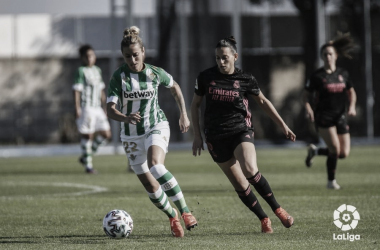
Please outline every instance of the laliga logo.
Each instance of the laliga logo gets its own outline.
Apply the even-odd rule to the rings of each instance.
[[[343,231],[347,231],[353,229],[355,229],[360,219],[360,216],[358,212],[354,206],[343,204],[338,209],[334,211],[334,224]]]
[[[360,219],[360,216],[358,212],[354,206],[350,205],[343,204],[338,208],[334,211],[334,224],[343,231],[347,231],[356,228]],[[348,241],[360,240],[360,235],[350,235],[348,232],[346,235],[342,234],[335,235],[335,232],[333,235],[333,239],[336,240],[350,240]]]

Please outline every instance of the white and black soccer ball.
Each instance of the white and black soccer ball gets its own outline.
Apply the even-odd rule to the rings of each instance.
[[[114,238],[125,238],[129,236],[132,232],[133,228],[133,222],[132,218],[126,211],[118,209],[114,209],[106,214],[103,220],[103,227],[104,231],[109,237]]]

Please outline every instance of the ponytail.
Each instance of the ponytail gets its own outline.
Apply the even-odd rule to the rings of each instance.
[[[326,47],[333,46],[336,51],[338,55],[339,56],[340,56],[351,59],[352,58],[350,54],[351,50],[354,48],[355,44],[353,40],[350,36],[349,34],[339,34],[339,36],[333,40],[330,41],[322,46],[320,51],[321,55],[323,51]]]

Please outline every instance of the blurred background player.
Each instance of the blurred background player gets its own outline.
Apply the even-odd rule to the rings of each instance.
[[[209,153],[230,181],[242,202],[261,220],[262,233],[272,233],[271,221],[263,210],[252,190],[251,191],[250,183],[262,197],[266,201],[285,227],[291,227],[294,220],[277,202],[269,184],[262,174],[258,170],[254,140],[253,126],[251,122],[251,113],[248,103],[248,96],[252,97],[267,114],[282,130],[288,139],[295,141],[296,137],[279,115],[272,104],[262,93],[255,78],[250,73],[246,73],[234,66],[238,56],[236,42],[232,36],[219,41],[215,50],[216,61],[217,65],[200,73],[196,81],[195,91],[191,107],[194,131],[193,156],[200,155],[203,144],[199,121],[199,109],[204,96],[206,100],[206,108],[204,116],[204,132]]]
[[[164,164],[170,137],[170,129],[166,116],[160,108],[158,102],[158,86],[162,85],[169,89],[178,105],[180,112],[179,126],[182,133],[187,132],[190,124],[187,114],[184,99],[180,87],[166,71],[152,65],[144,63],[145,57],[145,50],[142,40],[139,36],[140,28],[133,26],[124,30],[124,34],[121,43],[121,50],[125,63],[114,72],[109,85],[107,103],[107,113],[110,118],[121,122],[121,140],[130,164],[135,173],[147,192],[152,203],[169,217],[171,232],[174,237],[183,237],[184,233],[179,216],[183,219],[186,229],[190,230],[196,226],[197,222],[186,204],[184,196],[176,179],[166,168]],[[174,202],[179,211],[171,206],[168,197]],[[115,107],[119,103],[120,111]]]
[[[324,63],[323,67],[316,70],[311,76],[306,84],[304,94],[304,102],[308,119],[315,124],[317,130],[327,146],[327,148],[319,148],[312,144],[309,145],[306,160],[306,167],[312,166],[312,160],[315,155],[322,155],[327,156],[327,175],[328,177],[327,188],[336,190],[340,188],[335,178],[337,163],[338,158],[342,159],[348,156],[350,152],[350,136],[346,113],[351,116],[356,116],[356,93],[354,89],[348,73],[345,69],[336,66],[336,62],[339,56],[350,58],[349,51],[355,46],[352,40],[348,35],[344,35],[323,45],[320,50],[320,53]],[[346,106],[349,102],[348,112],[346,112]]]
[[[79,48],[79,54],[83,65],[77,69],[73,86],[75,106],[76,119],[78,130],[81,135],[81,144],[82,154],[78,161],[85,167],[85,173],[96,173],[93,167],[93,161],[92,156],[97,151],[98,147],[105,139],[109,139],[111,136],[110,126],[105,111],[105,104],[106,96],[104,91],[105,87],[102,77],[101,69],[95,65],[96,61],[96,56],[93,48],[89,45],[84,45]]]

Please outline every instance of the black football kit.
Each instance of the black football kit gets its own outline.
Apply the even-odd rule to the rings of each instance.
[[[306,84],[305,88],[307,91],[315,93],[313,107],[315,114],[315,122],[318,127],[327,128],[333,126],[337,127],[338,134],[348,133],[348,128],[346,116],[346,106],[348,99],[347,90],[353,87],[347,71],[341,68],[337,68],[333,73],[329,74],[322,68],[321,68],[314,72]]]
[[[253,141],[253,127],[251,119],[251,111],[248,104],[248,94],[259,96],[260,90],[257,81],[250,73],[246,73],[236,67],[233,74],[221,74],[217,66],[215,66],[200,73],[196,80],[195,93],[200,96],[205,96],[206,100],[206,105],[204,117],[204,127],[207,144],[211,155],[216,162],[223,162],[228,160],[232,157],[235,147],[240,143],[244,141]]]

